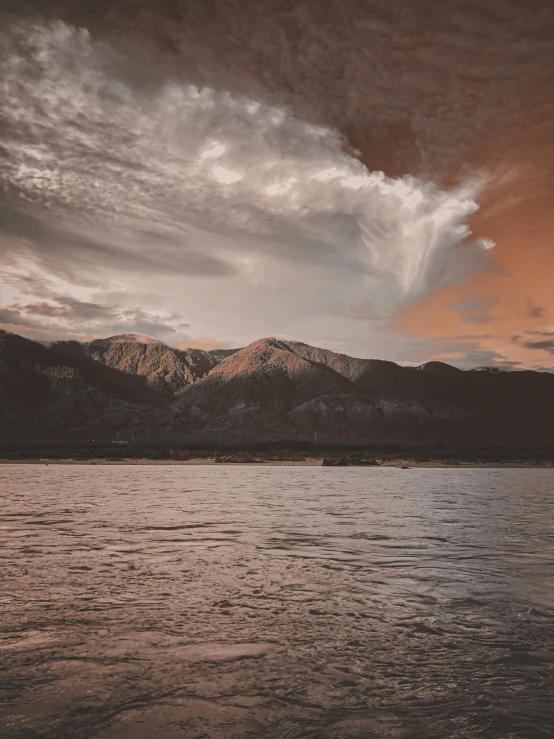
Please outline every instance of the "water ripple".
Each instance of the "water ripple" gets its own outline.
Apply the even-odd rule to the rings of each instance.
[[[255,738],[299,739],[484,737],[498,739],[554,736],[554,472],[547,470],[412,470],[408,477],[393,469],[164,466],[10,466],[0,467],[0,514],[2,578],[0,644],[3,701],[0,710],[0,735],[10,739],[146,739]]]

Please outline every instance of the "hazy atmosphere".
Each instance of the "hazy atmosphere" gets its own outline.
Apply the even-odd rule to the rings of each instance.
[[[398,2],[347,0],[340,4],[311,1],[161,2],[4,2],[0,12],[1,293],[0,328],[38,340],[95,338],[133,331],[155,337],[175,347],[222,348],[243,346],[264,336],[285,337],[352,355],[418,363],[434,358],[469,368],[482,365],[550,369],[554,367],[553,157],[554,135],[552,56],[554,48],[554,10],[548,0],[465,0]]]

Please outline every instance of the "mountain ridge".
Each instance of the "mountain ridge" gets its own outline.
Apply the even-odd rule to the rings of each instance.
[[[408,367],[384,360],[356,358],[291,340],[270,337],[233,350],[176,349],[148,336],[125,334],[86,342],[64,341],[45,345],[4,331],[0,333],[0,439],[71,437],[83,440],[99,436],[116,439],[138,434],[151,438],[172,437],[213,443],[254,440],[311,440],[314,435],[329,443],[554,444],[554,375],[532,371],[508,372],[465,371],[436,361]]]

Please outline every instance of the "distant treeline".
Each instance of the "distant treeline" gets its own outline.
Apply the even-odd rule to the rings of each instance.
[[[5,441],[0,443],[0,459],[24,460],[41,458],[52,459],[78,459],[101,458],[113,460],[122,459],[185,460],[195,458],[215,458],[220,461],[244,461],[297,460],[314,457],[336,459],[375,461],[380,460],[411,459],[421,462],[441,461],[480,462],[537,461],[543,462],[554,461],[554,447],[508,447],[421,445],[372,444],[368,445],[315,444],[302,441],[272,441],[224,443],[196,442],[177,437],[130,441],[96,440],[85,441],[69,440],[49,441],[43,440]]]

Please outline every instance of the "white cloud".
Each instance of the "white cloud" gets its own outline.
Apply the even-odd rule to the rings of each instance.
[[[238,182],[242,180],[243,176],[242,174],[229,168],[221,166],[215,166],[212,171],[213,176],[216,180],[218,182],[222,184],[233,184]]]
[[[216,159],[226,152],[226,146],[220,142],[214,141],[209,144],[200,154],[199,160],[202,164],[206,159]]]
[[[75,250],[66,249],[62,259],[78,264],[79,234],[94,235],[87,243],[89,272],[119,280],[125,272],[125,255],[140,254],[153,266],[147,277],[153,286],[156,258],[170,267],[191,301],[200,291],[200,277],[192,285],[189,272],[205,273],[226,299],[227,313],[235,311],[239,321],[249,314],[269,328],[286,331],[268,304],[268,285],[278,280],[279,290],[270,292],[277,301],[282,287],[289,296],[280,321],[292,323],[307,312],[323,318],[330,300],[366,304],[368,316],[386,320],[399,309],[446,284],[463,280],[471,270],[486,267],[489,241],[471,240],[467,219],[476,209],[482,182],[475,178],[450,191],[411,177],[393,179],[372,171],[344,151],[338,133],[297,119],[290,112],[240,95],[169,81],[144,89],[129,82],[122,70],[141,61],[126,59],[104,44],[95,43],[87,32],[56,23],[45,27],[24,23],[0,32],[3,49],[1,58],[4,100],[2,145],[7,155],[3,176],[5,185],[21,194],[22,202],[42,208],[41,218],[69,230],[64,243],[75,242]],[[219,269],[198,260],[199,250],[231,268]],[[179,295],[176,282],[170,288],[165,270],[163,295]],[[30,250],[41,240],[38,234],[22,234]],[[117,243],[118,262],[109,261],[105,252]],[[36,249],[39,259],[56,246],[52,237],[46,248]],[[95,247],[108,231],[112,236],[105,249]]]

